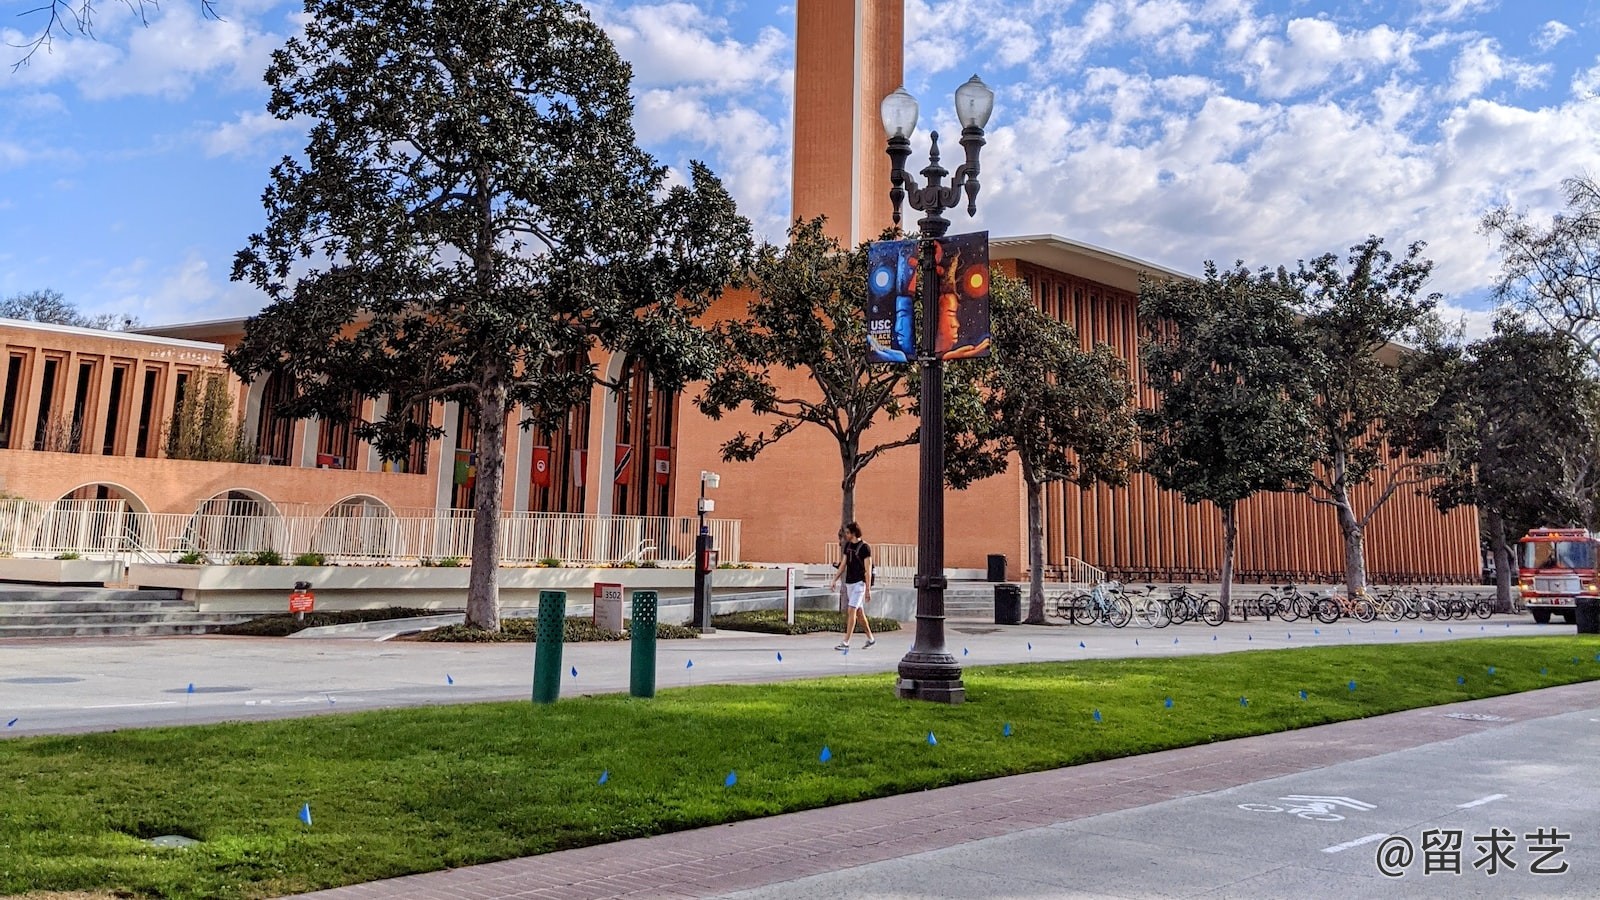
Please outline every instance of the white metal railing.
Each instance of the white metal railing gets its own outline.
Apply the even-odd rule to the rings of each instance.
[[[869,542],[874,563],[873,583],[892,584],[912,584],[917,569],[918,551],[917,545],[877,543]],[[841,548],[837,542],[826,542],[824,546],[824,558],[828,565],[837,568],[841,558]]]
[[[1105,571],[1089,564],[1078,558],[1068,556],[1062,568],[1066,582],[1072,586],[1086,589],[1105,581]]]
[[[59,501],[50,505],[21,499],[0,502],[0,553],[19,556],[56,556],[70,552],[86,558],[159,557],[173,560],[187,552],[202,554],[211,562],[227,562],[242,554],[273,550],[286,564],[302,553],[320,553],[331,562],[366,563],[411,563],[453,558],[465,561],[471,557],[473,510],[409,511],[404,516],[376,506],[335,509],[331,514],[253,515],[142,513],[130,509],[124,501]],[[525,565],[553,559],[576,565],[634,563],[687,564],[692,558],[698,522],[695,518],[612,516],[548,513],[508,513],[501,517],[498,530],[503,564]],[[723,562],[741,562],[739,520],[706,520]]]

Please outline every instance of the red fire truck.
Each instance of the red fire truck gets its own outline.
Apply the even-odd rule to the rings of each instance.
[[[1538,624],[1548,624],[1553,612],[1559,612],[1568,624],[1575,622],[1575,599],[1581,596],[1600,596],[1600,582],[1596,568],[1598,540],[1585,529],[1535,528],[1518,542],[1519,589],[1523,600]]]

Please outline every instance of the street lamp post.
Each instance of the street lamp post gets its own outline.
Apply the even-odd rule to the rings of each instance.
[[[702,633],[714,633],[711,621],[711,603],[712,573],[716,566],[714,541],[706,522],[706,514],[714,510],[714,502],[706,497],[707,488],[717,489],[720,483],[720,476],[715,472],[702,471],[700,477],[700,495],[697,507],[699,518],[699,528],[695,543],[694,574],[694,594],[692,612],[693,626]]]
[[[918,278],[922,317],[918,356],[921,378],[920,394],[918,563],[915,584],[917,591],[917,625],[914,645],[899,663],[898,696],[957,704],[965,699],[961,668],[945,647],[944,628],[944,438],[943,361],[935,352],[939,282],[934,242],[945,235],[950,223],[942,214],[966,195],[968,216],[975,214],[979,180],[979,152],[984,143],[984,129],[993,107],[994,93],[975,75],[954,93],[965,158],[946,187],[942,182],[949,172],[939,165],[938,134],[932,131],[928,166],[920,171],[926,183],[922,187],[905,168],[918,115],[917,101],[902,87],[885,98],[880,109],[887,137],[894,225],[900,226],[902,200],[925,214],[918,222],[920,237]]]

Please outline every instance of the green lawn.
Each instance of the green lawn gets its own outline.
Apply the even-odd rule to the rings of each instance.
[[[1566,635],[1364,647],[1329,647],[1209,656],[997,666],[967,669],[968,703],[957,708],[896,700],[885,674],[764,685],[708,686],[664,691],[651,702],[621,697],[578,698],[543,707],[513,703],[387,711],[281,721],[0,740],[0,892],[94,889],[172,897],[260,897],[468,864],[1442,703],[1600,678],[1600,640]],[[187,850],[155,850],[137,838],[182,833],[205,842]],[[296,819],[309,802],[313,826]]]

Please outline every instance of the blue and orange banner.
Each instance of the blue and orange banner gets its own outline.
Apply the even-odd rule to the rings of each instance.
[[[933,353],[943,360],[988,357],[992,340],[989,299],[988,232],[978,232],[930,241],[937,274],[936,324]],[[874,362],[905,363],[917,356],[915,302],[918,292],[922,242],[914,240],[876,242],[869,247],[868,269],[867,328],[870,359]]]

